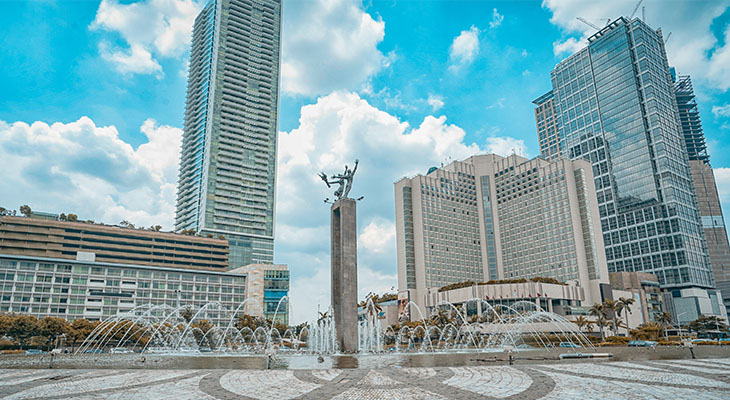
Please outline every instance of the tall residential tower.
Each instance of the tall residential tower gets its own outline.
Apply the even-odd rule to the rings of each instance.
[[[668,308],[682,324],[693,320],[702,313],[724,315],[719,309],[720,299],[716,290],[704,235],[676,101],[661,30],[654,30],[638,18],[630,19],[620,17],[590,37],[587,46],[558,64],[551,73],[552,91],[557,129],[556,141],[562,158],[590,160],[592,166],[609,272],[634,271],[654,273],[671,298]]]
[[[194,25],[191,51],[175,224],[176,231],[189,230],[204,235],[223,236],[229,241],[229,263],[232,268],[255,263],[273,263],[274,218],[280,49],[280,31],[281,5],[279,0],[213,0],[199,13]]]

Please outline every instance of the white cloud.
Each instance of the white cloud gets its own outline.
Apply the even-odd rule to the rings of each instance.
[[[730,117],[730,104],[726,104],[722,106],[713,106],[712,108],[712,112],[715,117],[715,118],[726,117]]]
[[[486,150],[489,153],[494,153],[503,156],[508,156],[512,154],[528,157],[527,147],[523,139],[517,139],[510,137],[503,136],[501,137],[487,137]]]
[[[428,94],[427,102],[431,107],[433,111],[436,111],[443,107],[445,103],[444,104],[443,97],[441,96],[436,95],[432,94]]]
[[[160,79],[163,75],[162,68],[158,62],[152,58],[151,53],[138,45],[134,45],[127,51],[122,50],[118,51],[110,51],[108,43],[102,41],[99,46],[100,53],[104,59],[116,65],[118,71],[123,73],[156,74]]]
[[[375,253],[384,253],[394,247],[395,239],[395,226],[393,221],[381,218],[374,218],[362,231],[358,239],[358,246],[361,246],[364,250]]]
[[[587,37],[584,37],[579,40],[571,37],[563,41],[555,41],[553,44],[553,51],[556,56],[560,56],[563,55],[568,56],[578,51],[587,45]]]
[[[171,126],[159,126],[151,119],[145,121],[140,130],[149,140],[135,149],[120,138],[115,126],[97,127],[89,117],[82,117],[77,122],[48,124],[36,121],[30,125],[23,122],[8,123],[0,121],[0,169],[11,172],[0,183],[5,208],[15,208],[21,204],[27,204],[38,210],[61,213],[74,212],[81,218],[115,224],[124,219],[141,226],[161,225],[167,229],[172,229],[176,188],[176,175],[182,131]]]
[[[316,95],[344,89],[348,90],[356,88],[368,78],[392,63],[395,58],[395,52],[385,56],[376,48],[385,37],[385,23],[380,19],[376,20],[363,10],[361,2],[350,0],[317,0],[285,3],[284,9],[282,45],[282,91],[293,94]]]
[[[714,20],[723,14],[730,4],[730,0],[708,2],[674,1],[669,7],[665,1],[648,0],[643,3],[647,12],[647,23],[654,28],[661,28],[665,37],[672,31],[672,38],[667,44],[668,61],[683,74],[690,74],[696,80],[701,80],[722,90],[730,89],[730,25],[726,24],[721,31],[725,39],[721,41],[711,33],[710,27]],[[557,56],[567,55],[585,46],[585,39],[596,30],[575,19],[581,17],[599,26],[605,25],[607,17],[614,19],[620,16],[629,16],[636,4],[636,0],[618,1],[548,0],[544,0],[542,6],[552,12],[551,22],[563,29],[565,34],[581,36],[580,41],[571,36],[554,44],[554,51]]]
[[[479,53],[479,40],[478,36],[480,31],[476,26],[472,26],[469,30],[462,31],[453,41],[449,50],[450,59],[453,64],[450,68],[453,71],[457,71],[460,67],[471,63]]]
[[[115,64],[121,73],[158,74],[162,71],[156,57],[179,57],[188,46],[190,41],[194,20],[203,3],[191,0],[147,0],[130,4],[122,4],[116,0],[101,0],[95,19],[89,27],[93,30],[103,30],[117,33],[127,44],[129,48],[112,48],[107,44],[100,45],[100,52],[105,59]]]
[[[496,8],[494,8],[493,11],[493,17],[489,24],[492,29],[499,27],[502,23],[504,19],[504,16],[500,14]]]
[[[723,204],[730,204],[730,168],[713,168],[713,172],[715,177],[718,193],[720,200]]]

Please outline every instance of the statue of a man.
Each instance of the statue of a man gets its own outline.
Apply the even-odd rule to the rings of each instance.
[[[359,164],[359,160],[356,159],[352,171],[346,164],[344,173],[333,175],[328,179],[327,175],[323,172],[322,172],[317,175],[330,187],[335,184],[339,184],[339,186],[334,193],[337,199],[348,198],[352,186],[353,178]]]

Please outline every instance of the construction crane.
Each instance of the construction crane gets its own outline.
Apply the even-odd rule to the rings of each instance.
[[[576,17],[576,19],[595,29],[600,31],[601,29],[601,28],[590,22],[581,17]]]
[[[634,9],[629,18],[629,20],[633,19],[634,16],[638,10],[640,5],[642,4],[643,0],[640,0],[636,5]]]

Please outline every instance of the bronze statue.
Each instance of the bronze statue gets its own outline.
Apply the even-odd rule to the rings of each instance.
[[[359,164],[359,160],[356,159],[352,171],[346,164],[344,173],[333,175],[328,179],[327,175],[323,172],[322,172],[317,175],[330,187],[335,184],[339,184],[339,186],[334,193],[334,194],[338,200],[342,198],[347,198],[352,187],[353,178]]]

